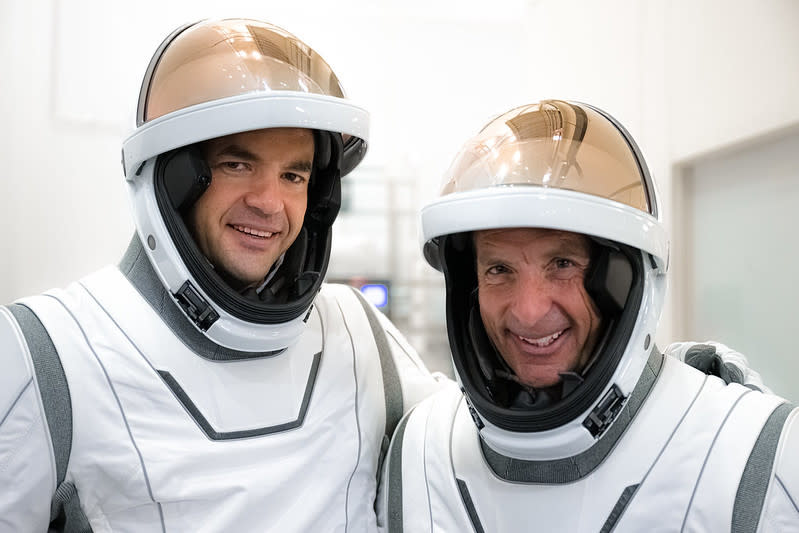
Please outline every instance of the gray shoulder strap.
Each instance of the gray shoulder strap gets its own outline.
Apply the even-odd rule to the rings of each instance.
[[[395,434],[388,452],[387,481],[387,500],[386,521],[387,533],[401,533],[403,530],[403,485],[402,452],[403,447],[405,430],[410,415],[410,411],[400,422]]]
[[[74,485],[64,482],[72,444],[72,421],[71,398],[67,380],[57,351],[46,329],[40,320],[31,309],[23,304],[10,304],[8,308],[19,324],[31,354],[53,447],[57,478],[56,489],[51,504],[51,521],[48,531],[78,533],[91,532],[91,528],[80,506],[80,502]]]
[[[72,440],[72,417],[70,392],[62,365],[56,349],[47,331],[39,319],[30,308],[22,304],[10,304],[8,308],[19,324],[30,351],[40,391],[54,451],[58,486],[63,482],[71,450]]]
[[[386,412],[385,443],[386,445],[403,414],[403,397],[397,368],[394,361],[386,332],[381,325],[373,307],[368,303],[359,290],[352,288],[362,306],[368,319],[378,350],[383,380]]]
[[[773,471],[773,466],[781,434],[786,421],[794,406],[786,402],[779,405],[771,414],[764,425],[759,436],[754,445],[740,480],[733,509],[731,532],[736,533],[755,532],[758,528],[759,521],[769,484]]]

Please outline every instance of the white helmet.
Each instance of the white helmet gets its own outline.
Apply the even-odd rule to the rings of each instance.
[[[244,352],[267,352],[285,349],[299,337],[310,308],[324,278],[330,253],[331,225],[340,207],[340,178],[357,166],[365,155],[369,123],[368,112],[350,103],[330,66],[309,46],[279,27],[253,20],[230,19],[205,21],[181,27],[166,38],[152,58],[140,90],[136,131],[123,142],[123,164],[133,206],[137,233],[161,282],[195,327],[216,345]],[[196,145],[202,141],[241,132],[276,127],[308,128],[314,131],[315,151],[303,229],[265,290],[254,298],[243,297],[222,280],[199,250],[181,218],[210,184],[211,174]]]
[[[483,439],[493,449],[508,456],[528,460],[550,460],[573,456],[590,448],[608,429],[640,378],[650,353],[665,294],[668,259],[668,239],[659,218],[655,187],[639,149],[627,131],[609,115],[587,104],[549,100],[513,109],[491,121],[464,146],[445,175],[440,196],[422,210],[421,218],[423,251],[428,263],[445,274],[447,290],[447,325],[455,370]],[[515,381],[506,379],[508,368],[486,334],[474,294],[477,284],[470,231],[521,227],[547,228],[585,234],[596,244],[584,286],[600,311],[606,326],[586,367],[577,370],[556,398],[526,406],[508,405],[505,388],[514,386]]]

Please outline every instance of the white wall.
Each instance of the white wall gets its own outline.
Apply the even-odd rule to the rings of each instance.
[[[683,197],[681,172],[698,159],[736,151],[799,125],[799,102],[795,96],[799,84],[799,35],[794,31],[799,19],[799,3],[792,0],[768,0],[761,2],[726,2],[715,0],[681,1],[668,4],[667,19],[669,27],[667,45],[670,51],[667,64],[668,100],[668,167],[663,167],[670,179],[665,184],[677,198]],[[690,281],[691,273],[686,271],[692,259],[686,255],[687,248],[676,241],[672,254],[673,305],[670,311],[674,334],[681,337],[689,334],[693,327],[680,321],[683,309],[691,305],[690,299],[683,297],[683,286]],[[675,205],[672,211],[672,235],[678,239],[685,229],[680,220],[686,215],[681,205]]]
[[[353,99],[369,107],[373,115],[372,145],[365,164],[395,179],[416,180],[416,204],[430,196],[461,142],[492,116],[512,106],[546,97],[574,98],[594,103],[619,118],[637,139],[659,181],[668,225],[680,218],[679,206],[672,205],[673,173],[692,158],[799,122],[799,105],[793,94],[799,85],[799,38],[793,29],[799,21],[799,4],[793,0],[763,0],[756,3],[713,0],[515,0],[434,2],[415,0],[400,3],[312,0],[301,2],[254,1],[128,2],[45,0],[5,0],[0,7],[0,53],[5,67],[0,82],[0,111],[5,125],[0,131],[0,162],[5,173],[0,180],[0,302],[61,284],[119,257],[131,232],[119,162],[119,144],[130,126],[141,73],[162,36],[178,24],[210,15],[239,14],[269,19],[290,29],[323,53],[339,75]],[[661,345],[673,337],[680,302],[673,299],[665,314],[658,340]],[[676,241],[672,256],[678,260],[683,248]]]
[[[706,158],[693,164],[684,179],[684,203],[687,210],[686,225],[691,230],[684,239],[690,252],[687,257],[690,289],[684,295],[686,304],[683,327],[692,338],[720,338],[748,356],[752,366],[758,370],[773,391],[795,402],[799,399],[799,383],[795,380],[799,370],[799,360],[796,356],[796,303],[799,299],[799,286],[796,282],[799,248],[796,244],[796,206],[799,202],[799,169],[796,164],[799,151],[799,128],[792,133],[739,149],[735,152]]]

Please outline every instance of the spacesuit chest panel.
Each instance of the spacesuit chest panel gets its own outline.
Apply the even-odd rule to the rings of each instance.
[[[95,530],[136,531],[302,531],[365,530],[359,519],[368,525],[375,485],[353,483],[353,479],[374,478],[374,466],[361,457],[363,435],[383,430],[359,425],[356,386],[341,386],[354,383],[357,349],[343,327],[341,314],[314,311],[300,340],[279,355],[234,361],[214,361],[202,358],[186,347],[114,267],[90,276],[64,290],[26,300],[46,326],[60,356],[70,388],[73,417],[73,444],[66,478],[77,486],[83,509]]]
[[[661,374],[649,397],[609,455],[594,469],[573,482],[558,484],[556,471],[552,476],[553,481],[529,483],[507,481],[501,472],[494,472],[484,459],[478,434],[464,401],[460,403],[451,426],[452,436],[448,451],[433,445],[427,446],[425,464],[435,472],[433,465],[443,460],[450,464],[456,482],[428,477],[431,510],[441,505],[433,500],[441,498],[459,502],[459,506],[450,505],[452,518],[436,517],[442,531],[467,519],[474,530],[490,532],[531,530],[587,532],[610,531],[730,531],[732,512],[741,475],[753,446],[765,421],[781,400],[735,385],[727,386],[667,357]],[[539,462],[538,469],[551,468],[546,462]]]

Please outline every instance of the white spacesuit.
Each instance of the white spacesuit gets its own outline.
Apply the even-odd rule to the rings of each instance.
[[[375,531],[374,504],[378,466],[393,429],[405,410],[439,386],[393,326],[353,288],[322,284],[330,252],[330,232],[340,204],[340,177],[359,164],[366,150],[369,114],[348,102],[333,71],[311,48],[280,28],[252,20],[207,21],[182,27],[166,39],[153,58],[142,85],[136,131],[124,142],[123,162],[138,231],[120,265],[94,273],[63,290],[53,290],[0,309],[0,532],[83,531],[278,531]],[[195,146],[203,140],[276,126],[313,129],[314,153],[305,216],[299,236],[275,264],[262,286],[242,292],[235,291],[199,250],[182,217],[209,185],[211,174]]]
[[[665,357],[652,345],[666,288],[669,246],[660,221],[654,184],[636,144],[623,127],[605,113],[589,105],[553,100],[516,108],[494,119],[463,147],[446,176],[441,196],[422,210],[422,235],[426,259],[446,276],[448,331],[458,383],[422,402],[399,424],[385,464],[386,482],[378,501],[380,518],[391,532],[592,532],[693,531],[698,532],[799,531],[799,410],[779,397],[705,374],[671,357]],[[556,375],[554,385],[538,386],[523,377],[534,374],[499,349],[503,340],[486,320],[480,276],[505,276],[498,281],[522,279],[532,247],[521,249],[519,263],[505,263],[505,256],[489,247],[489,271],[474,272],[482,264],[477,243],[506,231],[581,238],[591,246],[590,261],[580,282],[601,319],[598,338],[584,362]],[[531,334],[513,341],[535,355],[569,334],[569,328],[540,339]],[[674,352],[695,362],[715,359],[714,346],[674,346]],[[545,265],[547,269],[575,268],[569,255]],[[531,276],[524,282],[536,287],[551,287]]]

